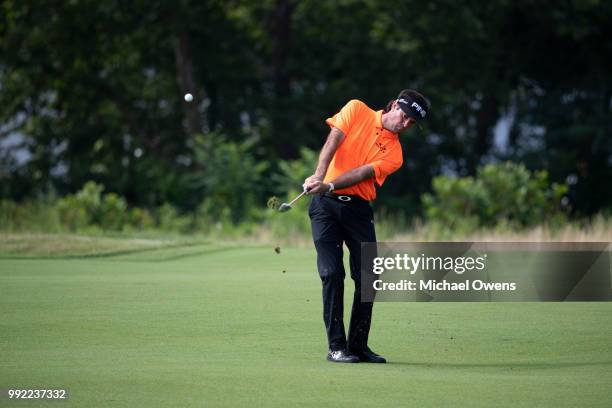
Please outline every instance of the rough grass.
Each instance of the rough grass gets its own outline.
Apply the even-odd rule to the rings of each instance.
[[[375,218],[377,226],[377,236],[379,241],[400,242],[429,242],[444,241],[467,242],[570,242],[612,242],[612,218],[598,216],[588,222],[573,222],[553,227],[544,225],[520,231],[516,231],[500,225],[496,228],[465,232],[458,230],[446,230],[438,228],[434,224],[423,223],[417,220],[409,226],[401,219],[394,219],[390,214]],[[277,222],[281,224],[287,223],[285,230],[278,228],[269,228],[265,225],[258,229],[255,234],[244,238],[244,242],[261,243],[277,243],[282,242],[294,246],[309,248],[313,246],[308,225],[300,229],[290,228],[292,222],[287,222],[283,219]]]
[[[389,359],[389,365],[341,365],[325,362],[325,338],[321,316],[320,282],[316,272],[314,250],[281,247],[278,255],[271,246],[176,245],[157,249],[158,243],[116,242],[120,249],[140,249],[102,257],[80,257],[99,245],[95,239],[83,253],[78,245],[63,252],[70,258],[44,259],[0,258],[0,387],[67,387],[71,398],[61,406],[111,407],[192,406],[317,406],[546,407],[610,406],[612,392],[611,303],[382,303],[376,304],[370,345]],[[347,281],[347,296],[353,286]]]
[[[554,227],[543,225],[521,231],[509,230],[500,225],[495,229],[482,229],[474,232],[464,233],[455,231],[442,233],[434,230],[429,225],[416,223],[412,230],[395,232],[389,235],[387,240],[399,242],[406,241],[437,241],[442,240],[472,242],[552,242],[612,242],[612,218],[606,218],[602,216],[598,216],[589,222],[574,222]]]
[[[9,257],[35,257],[54,258],[88,256],[105,256],[136,252],[145,252],[154,250],[190,246],[204,243],[203,239],[198,239],[191,237],[181,237],[134,238],[127,236],[100,236],[69,234],[21,233],[2,233],[0,237],[0,256]]]

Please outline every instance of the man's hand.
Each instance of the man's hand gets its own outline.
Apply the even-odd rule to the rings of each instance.
[[[329,190],[330,185],[327,183],[323,183],[322,181],[314,180],[316,181],[312,181],[308,184],[307,193],[308,195],[324,193],[328,192]]]
[[[315,186],[319,184],[323,181],[323,177],[315,174],[305,179],[303,186],[303,187],[305,191],[309,191],[311,189]]]
[[[342,174],[338,177],[330,181],[335,185],[335,190],[339,190],[348,187],[352,186],[364,180],[375,177],[374,169],[371,164],[366,164],[346,172]],[[310,194],[325,193],[329,191],[330,184],[321,182],[321,179],[314,176],[307,178],[304,187],[308,192]]]

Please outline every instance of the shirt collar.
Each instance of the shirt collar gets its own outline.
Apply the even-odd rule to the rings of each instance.
[[[398,138],[398,134],[394,133],[383,128],[382,123],[382,118],[383,110],[380,110],[375,112],[375,125],[376,127],[381,129],[382,131],[382,136],[388,138],[393,138],[397,139]]]

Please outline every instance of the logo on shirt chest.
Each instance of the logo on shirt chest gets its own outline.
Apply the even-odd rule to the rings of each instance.
[[[385,145],[380,142],[376,142],[375,144],[378,148],[380,152],[384,153],[386,152],[386,148]]]

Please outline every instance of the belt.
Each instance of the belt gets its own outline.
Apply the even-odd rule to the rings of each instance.
[[[344,202],[360,202],[367,203],[368,201],[357,195],[336,194],[327,192],[329,193],[324,193],[321,195],[328,197]]]

